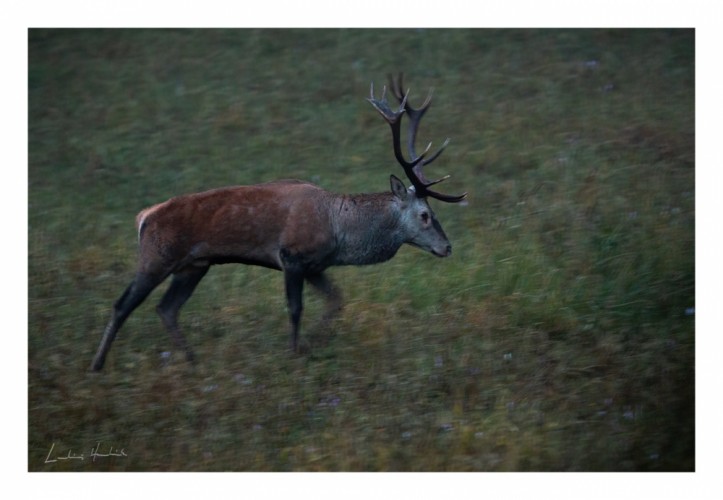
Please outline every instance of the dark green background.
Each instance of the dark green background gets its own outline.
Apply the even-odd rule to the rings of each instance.
[[[29,30],[29,470],[174,470],[633,471],[694,469],[694,229],[695,225],[694,30],[46,30]],[[184,192],[291,177],[312,181],[337,193],[387,190],[389,173],[401,174],[391,152],[388,127],[365,100],[372,80],[380,88],[389,72],[404,71],[415,104],[434,86],[434,101],[420,132],[420,143],[452,141],[429,175],[452,173],[443,190],[470,193],[467,206],[432,203],[455,249],[452,258],[441,260],[407,247],[386,265],[330,271],[345,290],[346,306],[330,337],[315,330],[323,303],[310,293],[301,330],[312,351],[301,357],[287,354],[287,323],[281,274],[259,268],[225,265],[212,270],[182,312],[181,321],[200,361],[193,370],[180,359],[165,359],[172,345],[154,311],[160,290],[135,312],[121,331],[102,375],[85,372],[114,303],[131,279],[135,262],[134,215],[142,208]],[[43,463],[52,444],[58,453],[89,451],[97,442],[124,449],[128,457]]]

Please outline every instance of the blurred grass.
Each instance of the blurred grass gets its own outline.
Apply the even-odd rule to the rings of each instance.
[[[694,31],[684,30],[29,30],[29,470],[172,470],[633,471],[694,469],[694,186]],[[434,206],[454,246],[453,257],[441,261],[407,247],[391,262],[374,267],[333,269],[330,274],[344,286],[346,306],[330,337],[315,330],[323,305],[309,293],[301,334],[313,345],[310,354],[297,358],[286,353],[287,320],[280,273],[244,266],[214,267],[183,311],[182,322],[200,360],[195,369],[161,355],[172,347],[152,307],[161,292],[156,292],[127,322],[114,346],[104,373],[95,377],[85,372],[112,306],[132,277],[135,259],[134,216],[141,208],[184,192],[291,177],[309,180],[338,193],[388,190],[388,174],[398,173],[389,146],[389,130],[365,101],[372,79],[380,87],[388,72],[404,71],[414,104],[435,86],[435,102],[420,133],[421,141],[453,139],[435,171],[454,174],[445,191],[470,191],[468,206]],[[52,444],[58,453],[89,451],[97,443],[124,448],[127,457],[44,463]]]

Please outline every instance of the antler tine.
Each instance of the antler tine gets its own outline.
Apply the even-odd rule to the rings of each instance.
[[[390,86],[392,92],[396,98],[401,104],[405,95],[402,92],[402,85],[403,73],[399,73],[398,78],[395,80],[390,72],[387,76]]]
[[[444,202],[451,203],[457,203],[465,199],[468,193],[466,192],[461,195],[456,196],[452,195],[447,195],[430,190],[426,190],[426,196],[428,196]]]
[[[408,97],[410,92],[409,88],[406,93],[402,93],[403,85],[403,73],[400,72],[395,80],[390,73],[388,76],[390,89],[409,117],[410,123],[408,133],[408,150],[411,158],[416,158],[416,138],[419,125],[423,116],[430,106],[434,88],[430,88],[427,96],[423,104],[420,108],[413,108],[408,102]],[[430,159],[424,163],[430,163],[435,158],[441,154],[443,147]]]
[[[428,159],[424,161],[425,166],[426,165],[432,163],[437,157],[441,155],[441,154],[447,146],[449,144],[450,140],[448,137],[443,144],[435,154],[433,155]],[[431,142],[430,145],[431,147]]]
[[[386,98],[386,93],[387,87],[383,86],[382,95],[380,99],[376,99],[374,95],[374,86],[372,81],[370,89],[370,97],[367,99],[375,108],[389,123],[396,122],[400,122],[401,115],[405,112],[406,96],[402,99],[400,107],[397,111],[392,111]]]
[[[443,151],[450,142],[449,137],[442,146],[431,158],[427,159],[420,163],[414,168],[414,172],[425,185],[432,185],[442,181],[451,176],[449,175],[435,181],[428,181],[425,176],[422,170],[423,166],[428,164],[435,160]],[[424,152],[422,156],[426,156],[431,147],[432,143],[430,142]]]
[[[370,85],[370,96],[367,100],[377,107],[375,103],[375,102],[379,102],[380,103],[385,102],[386,104],[385,94],[386,96],[386,86],[383,86],[382,94],[381,98],[377,101],[375,98],[374,93],[374,85],[373,80]]]
[[[423,161],[426,153],[417,157],[412,157],[410,162],[405,159],[401,150],[401,116],[405,113],[406,95],[402,100],[400,108],[396,112],[391,109],[385,96],[386,86],[384,88],[381,99],[376,99],[374,95],[373,83],[372,81],[370,98],[367,99],[389,124],[392,130],[393,146],[396,159],[402,165],[410,180],[414,175],[413,170],[416,165]]]
[[[438,179],[433,181],[429,181],[425,182],[425,185],[428,187],[437,184],[450,178],[452,174],[448,174]]]
[[[405,93],[402,92],[403,87],[403,74],[401,71],[396,79],[390,74],[387,74],[392,92],[400,103],[408,96],[410,89]],[[430,104],[434,89],[435,88],[431,87],[423,104],[420,108],[415,110],[409,106],[406,107],[406,111],[419,112],[423,113]]]
[[[452,203],[456,203],[464,199],[468,193],[457,196],[447,195],[430,190],[429,187],[439,183],[451,176],[447,175],[434,181],[429,181],[424,175],[422,170],[423,166],[432,162],[440,155],[449,143],[449,139],[446,139],[441,148],[427,160],[424,160],[431,147],[431,141],[421,155],[417,156],[415,149],[416,135],[421,119],[428,109],[431,103],[433,89],[430,90],[422,106],[417,109],[411,107],[408,102],[409,91],[402,93],[403,74],[401,72],[396,80],[388,74],[391,92],[400,103],[400,107],[396,112],[392,111],[385,96],[386,85],[382,93],[381,99],[377,100],[374,96],[373,81],[371,87],[371,95],[369,101],[391,126],[393,138],[393,144],[395,156],[404,169],[416,192],[419,197],[432,197],[441,201]],[[405,160],[401,151],[401,117],[405,112],[409,117],[410,123],[408,129],[408,148],[410,156],[410,161]]]

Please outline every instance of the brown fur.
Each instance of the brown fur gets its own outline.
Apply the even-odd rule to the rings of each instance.
[[[279,251],[282,244],[290,245],[299,251],[308,251],[308,247],[316,245],[321,237],[318,217],[312,217],[313,212],[319,213],[319,194],[326,192],[311,184],[285,181],[259,185],[230,187],[179,196],[141,211],[137,217],[142,270],[150,271],[153,267],[167,269],[170,273],[181,265],[195,261],[207,261],[212,263],[226,259],[242,258],[264,266],[280,269]],[[300,238],[301,234],[310,232],[312,239]],[[315,226],[316,231],[310,231],[310,223]]]

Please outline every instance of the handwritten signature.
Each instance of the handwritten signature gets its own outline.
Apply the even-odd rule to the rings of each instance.
[[[94,462],[99,458],[118,457],[127,457],[127,455],[124,448],[118,449],[110,446],[106,453],[101,453],[101,443],[97,442],[96,446],[92,447],[88,459]],[[66,454],[62,455],[53,455],[53,451],[55,447],[55,443],[52,444],[44,463],[51,463],[68,460],[79,460],[84,461],[86,458],[85,454],[74,454],[70,448]]]

